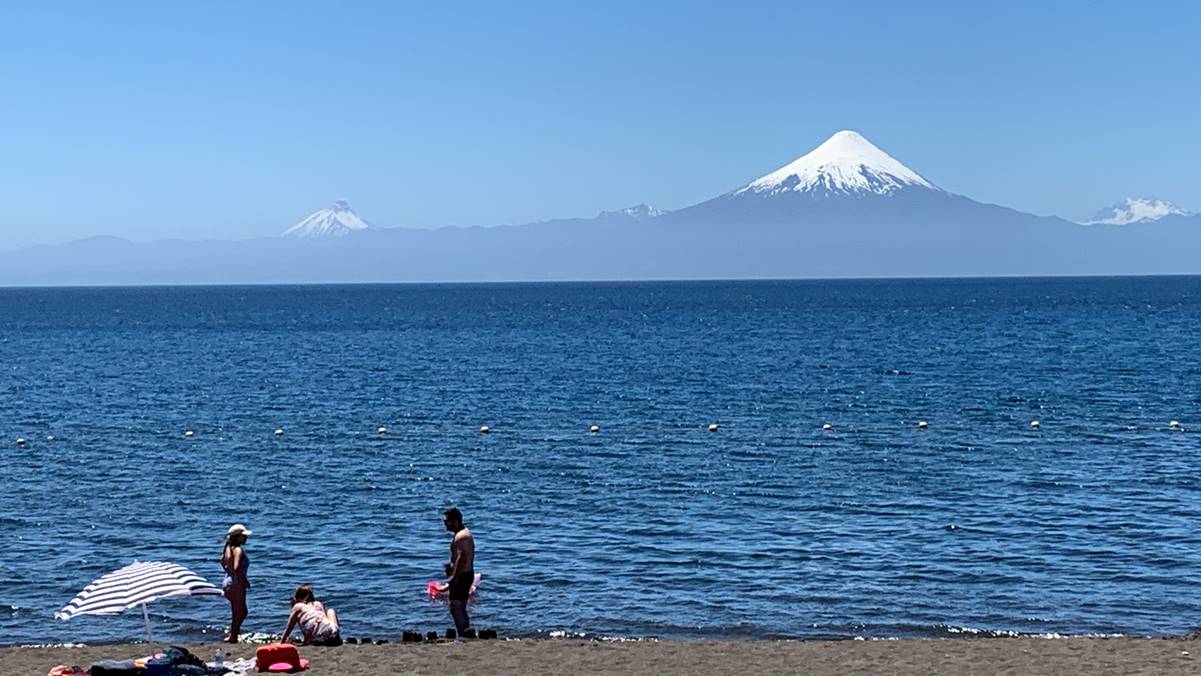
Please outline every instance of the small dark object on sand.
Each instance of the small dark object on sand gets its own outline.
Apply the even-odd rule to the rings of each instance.
[[[454,640],[457,637],[456,630],[453,628],[447,628],[444,635],[446,639]]]
[[[436,642],[439,637],[438,632],[434,631],[429,631],[426,635],[426,640],[430,642]]]
[[[354,637],[352,637],[345,639],[345,643],[347,644],[356,645],[359,643],[359,639]]]
[[[418,632],[412,631],[404,631],[402,635],[402,642],[406,643],[421,642],[422,638]]]
[[[473,639],[477,638],[476,631],[472,628],[468,628],[463,631],[461,635],[463,639]]]
[[[374,642],[373,641],[370,637],[362,637],[359,642],[363,645],[370,645]]]
[[[479,631],[479,638],[482,640],[497,639],[497,631],[493,629],[485,629]]]

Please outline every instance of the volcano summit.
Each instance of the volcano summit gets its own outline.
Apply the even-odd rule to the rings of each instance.
[[[341,237],[356,231],[366,230],[370,225],[358,216],[351,208],[346,200],[338,199],[331,207],[317,211],[285,231],[284,236],[305,238],[322,237]]]
[[[846,130],[836,133],[814,150],[783,167],[757,179],[733,194],[776,194],[786,192],[794,192],[824,195],[867,193],[886,195],[902,189],[914,187],[942,191],[937,187],[877,147],[857,132]]]

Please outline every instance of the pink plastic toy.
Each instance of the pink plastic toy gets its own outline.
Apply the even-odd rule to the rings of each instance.
[[[449,583],[442,581],[430,581],[427,585],[427,591],[430,598],[435,599],[446,595],[449,587]],[[469,594],[474,596],[481,579],[481,574],[475,573]]]

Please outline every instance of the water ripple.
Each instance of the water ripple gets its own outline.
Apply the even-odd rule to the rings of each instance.
[[[445,609],[423,595],[447,554],[439,512],[452,503],[464,509],[480,540],[478,621],[513,635],[581,634],[596,637],[854,637],[1184,633],[1201,613],[1191,585],[1201,571],[1199,450],[1201,279],[1016,280],[0,290],[6,329],[0,343],[0,448],[8,481],[0,499],[0,525],[10,537],[0,573],[0,624],[7,643],[121,640],[142,635],[140,616],[54,620],[52,615],[92,578],[135,559],[174,559],[217,581],[222,532],[235,520],[253,526],[250,631],[278,632],[294,585],[309,581],[339,611],[351,635],[393,636],[403,629],[445,626]],[[152,618],[164,638],[204,640],[220,633],[227,615],[222,601],[187,599],[155,603]]]

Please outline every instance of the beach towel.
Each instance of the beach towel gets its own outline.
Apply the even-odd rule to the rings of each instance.
[[[224,671],[219,672],[211,671],[206,667],[191,665],[159,665],[149,664],[145,669],[139,672],[143,676],[207,676],[211,674],[218,674],[224,676]]]
[[[141,670],[136,664],[134,660],[103,660],[92,664],[90,671],[91,676],[141,676]]]
[[[224,676],[248,676],[256,671],[256,662],[252,659],[242,658],[232,661],[226,661],[223,666],[224,671],[218,670],[215,663],[209,663],[209,673],[214,674],[220,674]]]

